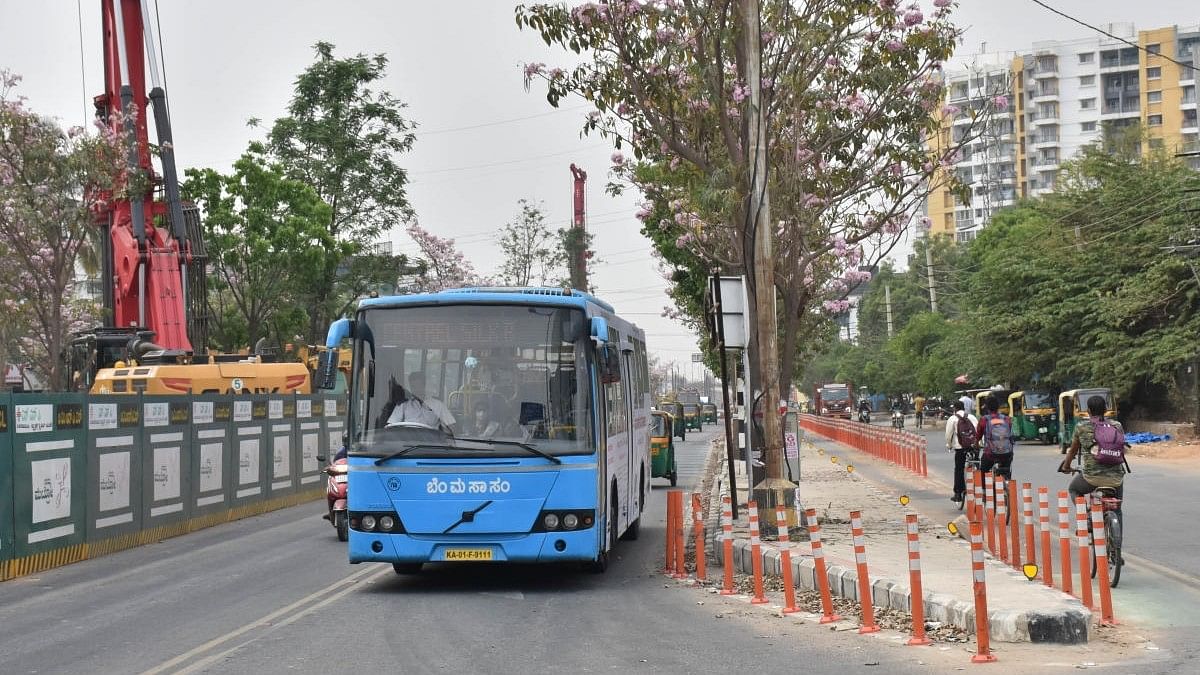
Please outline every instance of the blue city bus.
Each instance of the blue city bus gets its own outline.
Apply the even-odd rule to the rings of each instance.
[[[372,298],[361,301],[353,318],[336,321],[329,330],[317,385],[332,384],[337,351],[348,344],[353,353],[347,418],[349,562],[391,562],[397,574],[416,574],[426,562],[463,561],[542,563],[575,561],[601,573],[618,538],[636,539],[650,485],[649,422],[651,399],[644,331],[618,316],[609,304],[581,291],[547,288],[467,288],[425,294]]]

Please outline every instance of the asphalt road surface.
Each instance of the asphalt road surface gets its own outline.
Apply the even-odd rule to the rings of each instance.
[[[656,571],[660,567],[666,482],[656,480],[639,542],[621,542],[607,574],[594,575],[572,569],[474,564],[434,565],[416,577],[399,577],[387,565],[347,565],[344,544],[339,544],[316,503],[235,522],[159,543],[0,584],[0,670],[4,673],[117,673],[204,672],[221,673],[454,672],[710,672],[715,668],[752,667],[762,672],[859,672],[866,664],[893,672],[927,672],[909,650],[874,647],[858,635],[799,628],[757,612],[714,614],[718,601],[697,590],[666,582]],[[678,446],[681,488],[696,481],[715,427],[710,426]]]

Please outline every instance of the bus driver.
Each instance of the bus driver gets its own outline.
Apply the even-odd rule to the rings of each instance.
[[[385,427],[404,423],[416,424],[434,429],[439,428],[451,429],[456,420],[442,401],[432,396],[425,397],[425,374],[419,371],[411,374],[408,379],[409,385],[407,391],[398,386],[392,386],[392,398],[384,409],[386,416]],[[392,407],[390,412],[386,409]]]

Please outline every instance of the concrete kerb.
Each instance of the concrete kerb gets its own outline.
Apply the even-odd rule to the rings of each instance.
[[[989,609],[990,635],[994,641],[1073,644],[1087,643],[1092,613],[1080,605],[1051,611],[1000,609]],[[955,626],[967,632],[974,632],[974,604],[951,595],[926,591],[924,601],[926,622],[938,622]],[[910,613],[912,600],[909,585],[886,578],[872,578],[872,599],[875,606]],[[723,485],[713,480],[706,516],[706,540],[713,555],[713,565],[723,565],[718,538],[721,497],[724,492]],[[827,558],[829,586],[832,594],[853,601],[858,602],[857,571],[851,566],[840,565]],[[793,580],[798,590],[816,591],[815,564],[810,555],[801,548],[792,550]],[[752,573],[752,555],[748,539],[740,538],[734,541],[734,562],[736,571],[747,574]],[[771,542],[764,542],[760,552],[764,574],[781,575],[779,549]],[[998,561],[988,560],[989,577],[996,575],[1019,576],[1007,565]],[[723,446],[719,439],[714,442],[705,470],[712,471],[715,464],[720,468],[723,457],[719,452]],[[955,540],[956,544],[967,548],[961,540]]]

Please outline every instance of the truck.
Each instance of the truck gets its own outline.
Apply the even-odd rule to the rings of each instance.
[[[814,410],[819,416],[838,417],[848,420],[852,418],[856,406],[853,385],[849,383],[824,383],[817,385],[814,389]]]

